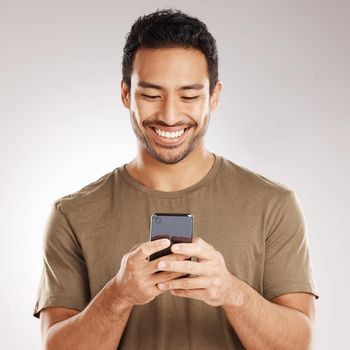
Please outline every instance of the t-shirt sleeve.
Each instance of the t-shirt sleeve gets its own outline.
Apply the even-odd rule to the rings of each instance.
[[[288,190],[284,197],[275,208],[269,219],[265,244],[265,258],[263,286],[264,290],[263,294],[266,299],[270,299],[283,294],[295,292],[306,292],[314,295],[318,299],[318,294],[315,286],[307,241],[307,235],[305,219],[298,199],[294,192]]]
[[[50,307],[63,307],[75,309],[81,311],[87,304],[90,298],[90,294],[87,269],[80,245],[74,233],[70,223],[63,211],[59,201],[56,201],[52,207],[46,226],[44,234],[43,247],[43,268],[38,290],[37,300],[34,311],[34,316],[39,318],[40,313],[42,309]]]

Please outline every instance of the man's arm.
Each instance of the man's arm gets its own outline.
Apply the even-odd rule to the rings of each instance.
[[[200,238],[196,238],[193,243],[181,244],[176,244],[171,247],[173,252],[197,257],[200,261],[160,261],[158,265],[159,270],[186,273],[197,276],[193,278],[184,278],[159,284],[158,289],[163,290],[170,290],[173,295],[201,300],[212,306],[222,306],[232,326],[235,330],[241,341],[247,349],[257,349],[261,350],[268,349],[309,349],[312,339],[312,328],[314,308],[314,296],[307,293],[292,293],[275,298],[271,301],[267,300],[247,284],[230,273],[226,268],[223,256],[210,245]]]
[[[268,301],[248,285],[240,281],[239,291],[233,292],[232,296],[223,307],[227,317],[246,349],[257,349],[261,350],[268,349],[291,349],[295,350],[310,349],[312,341],[314,314],[314,304],[315,298],[312,294],[304,293],[292,293],[283,295]]]
[[[119,343],[133,306],[147,303],[163,292],[156,287],[158,283],[182,276],[182,273],[164,272],[157,273],[158,260],[148,261],[147,258],[152,254],[169,246],[171,242],[167,239],[144,243],[123,256],[120,268],[116,276],[109,281],[82,312],[64,308],[46,308],[41,313],[41,318],[43,341],[43,349],[48,350],[66,350],[70,349],[79,350],[115,350]],[[185,260],[187,256],[173,254],[166,257],[167,261],[176,260]]]
[[[64,308],[48,308],[43,310],[40,317],[42,326],[43,346],[44,350],[55,349],[77,349],[99,349],[104,350],[111,349],[116,350],[133,306],[117,297],[113,279],[107,283],[105,287],[100,292],[82,312]]]

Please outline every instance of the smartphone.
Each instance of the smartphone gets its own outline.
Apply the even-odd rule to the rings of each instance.
[[[193,236],[193,222],[194,220],[193,215],[186,213],[155,213],[151,216],[150,231],[150,237],[151,241],[164,238],[168,238],[171,242],[170,246],[160,251],[153,254],[149,257],[149,261],[154,260],[166,255],[171,254],[171,245],[177,243],[191,243]]]

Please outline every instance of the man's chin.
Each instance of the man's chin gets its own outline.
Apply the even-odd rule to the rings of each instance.
[[[150,155],[156,160],[162,163],[171,165],[172,164],[176,164],[183,160],[184,159],[191,153],[192,149],[192,147],[187,148],[187,149],[182,151],[178,150],[177,151],[175,146],[175,148],[166,150],[159,152],[150,147],[147,147],[147,150]]]
[[[189,153],[185,154],[175,155],[167,155],[154,153],[150,155],[156,160],[164,164],[172,165],[180,162],[187,157]]]

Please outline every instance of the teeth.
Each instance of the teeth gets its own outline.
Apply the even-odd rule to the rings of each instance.
[[[184,132],[184,129],[174,132],[170,132],[159,129],[155,129],[156,133],[161,136],[167,138],[172,138],[172,139],[180,137]]]

